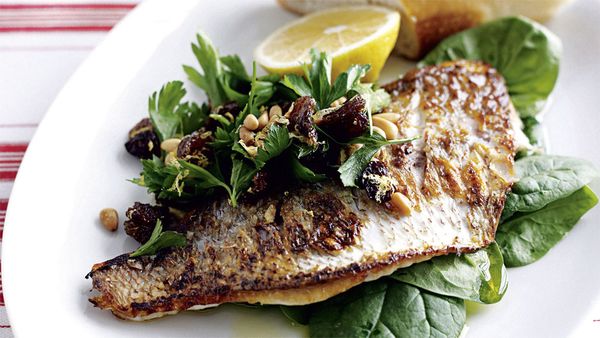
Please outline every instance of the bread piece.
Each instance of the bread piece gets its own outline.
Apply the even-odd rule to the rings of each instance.
[[[497,0],[277,0],[285,9],[299,14],[303,14],[332,7],[351,5],[363,5],[367,4],[385,6],[398,10],[401,14],[401,27],[395,50],[399,54],[411,59],[419,59],[440,41],[448,36],[486,21],[501,17],[513,15],[523,15],[538,21],[545,21],[554,15],[561,6],[572,0],[509,0],[505,1]]]

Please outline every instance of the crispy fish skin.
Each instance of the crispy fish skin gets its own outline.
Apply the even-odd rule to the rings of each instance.
[[[94,265],[89,275],[98,294],[89,300],[98,307],[111,310],[118,317],[131,320],[145,320],[189,309],[196,309],[228,302],[299,305],[324,300],[363,282],[389,274],[395,270],[438,255],[477,250],[493,241],[506,193],[512,185],[514,157],[516,150],[510,116],[513,110],[503,79],[494,69],[482,63],[469,61],[458,61],[411,71],[400,79],[384,87],[394,98],[386,111],[401,114],[397,123],[402,137],[421,136],[410,144],[387,146],[376,156],[388,165],[391,175],[399,182],[398,188],[412,203],[412,214],[404,216],[394,210],[390,203],[378,204],[368,198],[363,190],[350,190],[331,182],[296,189],[233,208],[223,199],[190,213],[185,220],[190,229],[187,247],[166,250],[155,256],[132,258],[125,254],[108,261]]]

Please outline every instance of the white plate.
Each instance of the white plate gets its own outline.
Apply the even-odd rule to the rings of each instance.
[[[145,1],[110,34],[71,79],[57,98],[39,128],[24,159],[11,197],[5,228],[2,258],[4,293],[13,330],[20,337],[58,336],[67,332],[74,337],[293,336],[305,335],[303,328],[293,327],[275,311],[258,311],[231,306],[201,313],[187,313],[145,323],[134,323],[118,320],[109,313],[93,308],[87,300],[91,282],[83,278],[92,265],[134,248],[136,244],[120,231],[112,235],[102,228],[97,221],[98,210],[109,206],[123,211],[134,201],[149,199],[144,190],[124,181],[139,174],[139,164],[122,149],[127,130],[144,115],[148,95],[169,79],[185,79],[181,63],[195,64],[189,45],[198,29],[206,31],[223,53],[238,53],[249,64],[253,49],[267,34],[293,17],[277,7],[274,0],[250,1],[186,1]],[[596,208],[555,248],[542,260],[531,266],[510,270],[510,287],[503,301],[495,305],[469,307],[470,337],[564,337],[571,334],[600,336],[599,310],[600,260],[600,208]],[[560,79],[546,122],[554,153],[587,158],[600,165],[598,82],[600,78],[600,29],[599,25],[600,1],[578,1],[549,24],[562,39],[565,47]],[[408,64],[392,57],[386,68],[384,81],[396,77]]]

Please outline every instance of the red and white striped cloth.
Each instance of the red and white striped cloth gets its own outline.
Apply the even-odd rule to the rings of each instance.
[[[39,2],[12,0],[0,0],[0,248],[7,205],[13,182],[28,144],[39,122],[60,89],[77,67],[113,26],[135,7],[139,0],[91,1],[75,1],[66,0]],[[7,318],[1,284],[1,271],[0,273],[0,338],[13,336]]]

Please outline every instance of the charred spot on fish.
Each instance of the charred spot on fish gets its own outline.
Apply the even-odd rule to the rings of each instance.
[[[390,150],[392,154],[390,164],[397,168],[408,168],[408,167],[412,160],[417,165],[416,161],[423,157],[419,154],[416,156],[410,156],[414,151],[414,146],[412,142],[407,143],[390,145]]]
[[[313,116],[316,111],[316,102],[312,97],[304,96],[297,99],[294,103],[292,109],[289,113],[289,122],[288,129],[292,132],[304,137],[305,142],[310,145],[316,145],[317,141],[317,134],[315,126],[313,122]]]
[[[308,196],[305,201],[308,210],[313,213],[312,221],[313,227],[309,244],[313,249],[329,251],[339,251],[355,243],[359,233],[361,224],[357,215],[352,212],[334,195],[325,193],[313,193]]]
[[[188,286],[193,284],[195,280],[195,265],[193,261],[189,261],[186,265],[184,270],[172,286],[175,290],[180,291],[187,287]]]
[[[257,249],[260,254],[264,256],[270,254],[277,253],[281,254],[285,252],[284,246],[281,238],[279,234],[279,230],[277,226],[273,223],[266,223],[268,224],[259,223],[254,226],[256,237]]]
[[[360,95],[356,95],[338,108],[322,116],[317,122],[318,126],[335,139],[341,142],[346,142],[362,135],[366,132],[369,127],[369,120],[365,109],[366,101]]]
[[[306,229],[299,223],[295,223],[297,224],[292,225],[288,234],[288,239],[290,244],[290,248],[292,252],[297,253],[302,252],[308,249],[310,242],[310,235]]]

